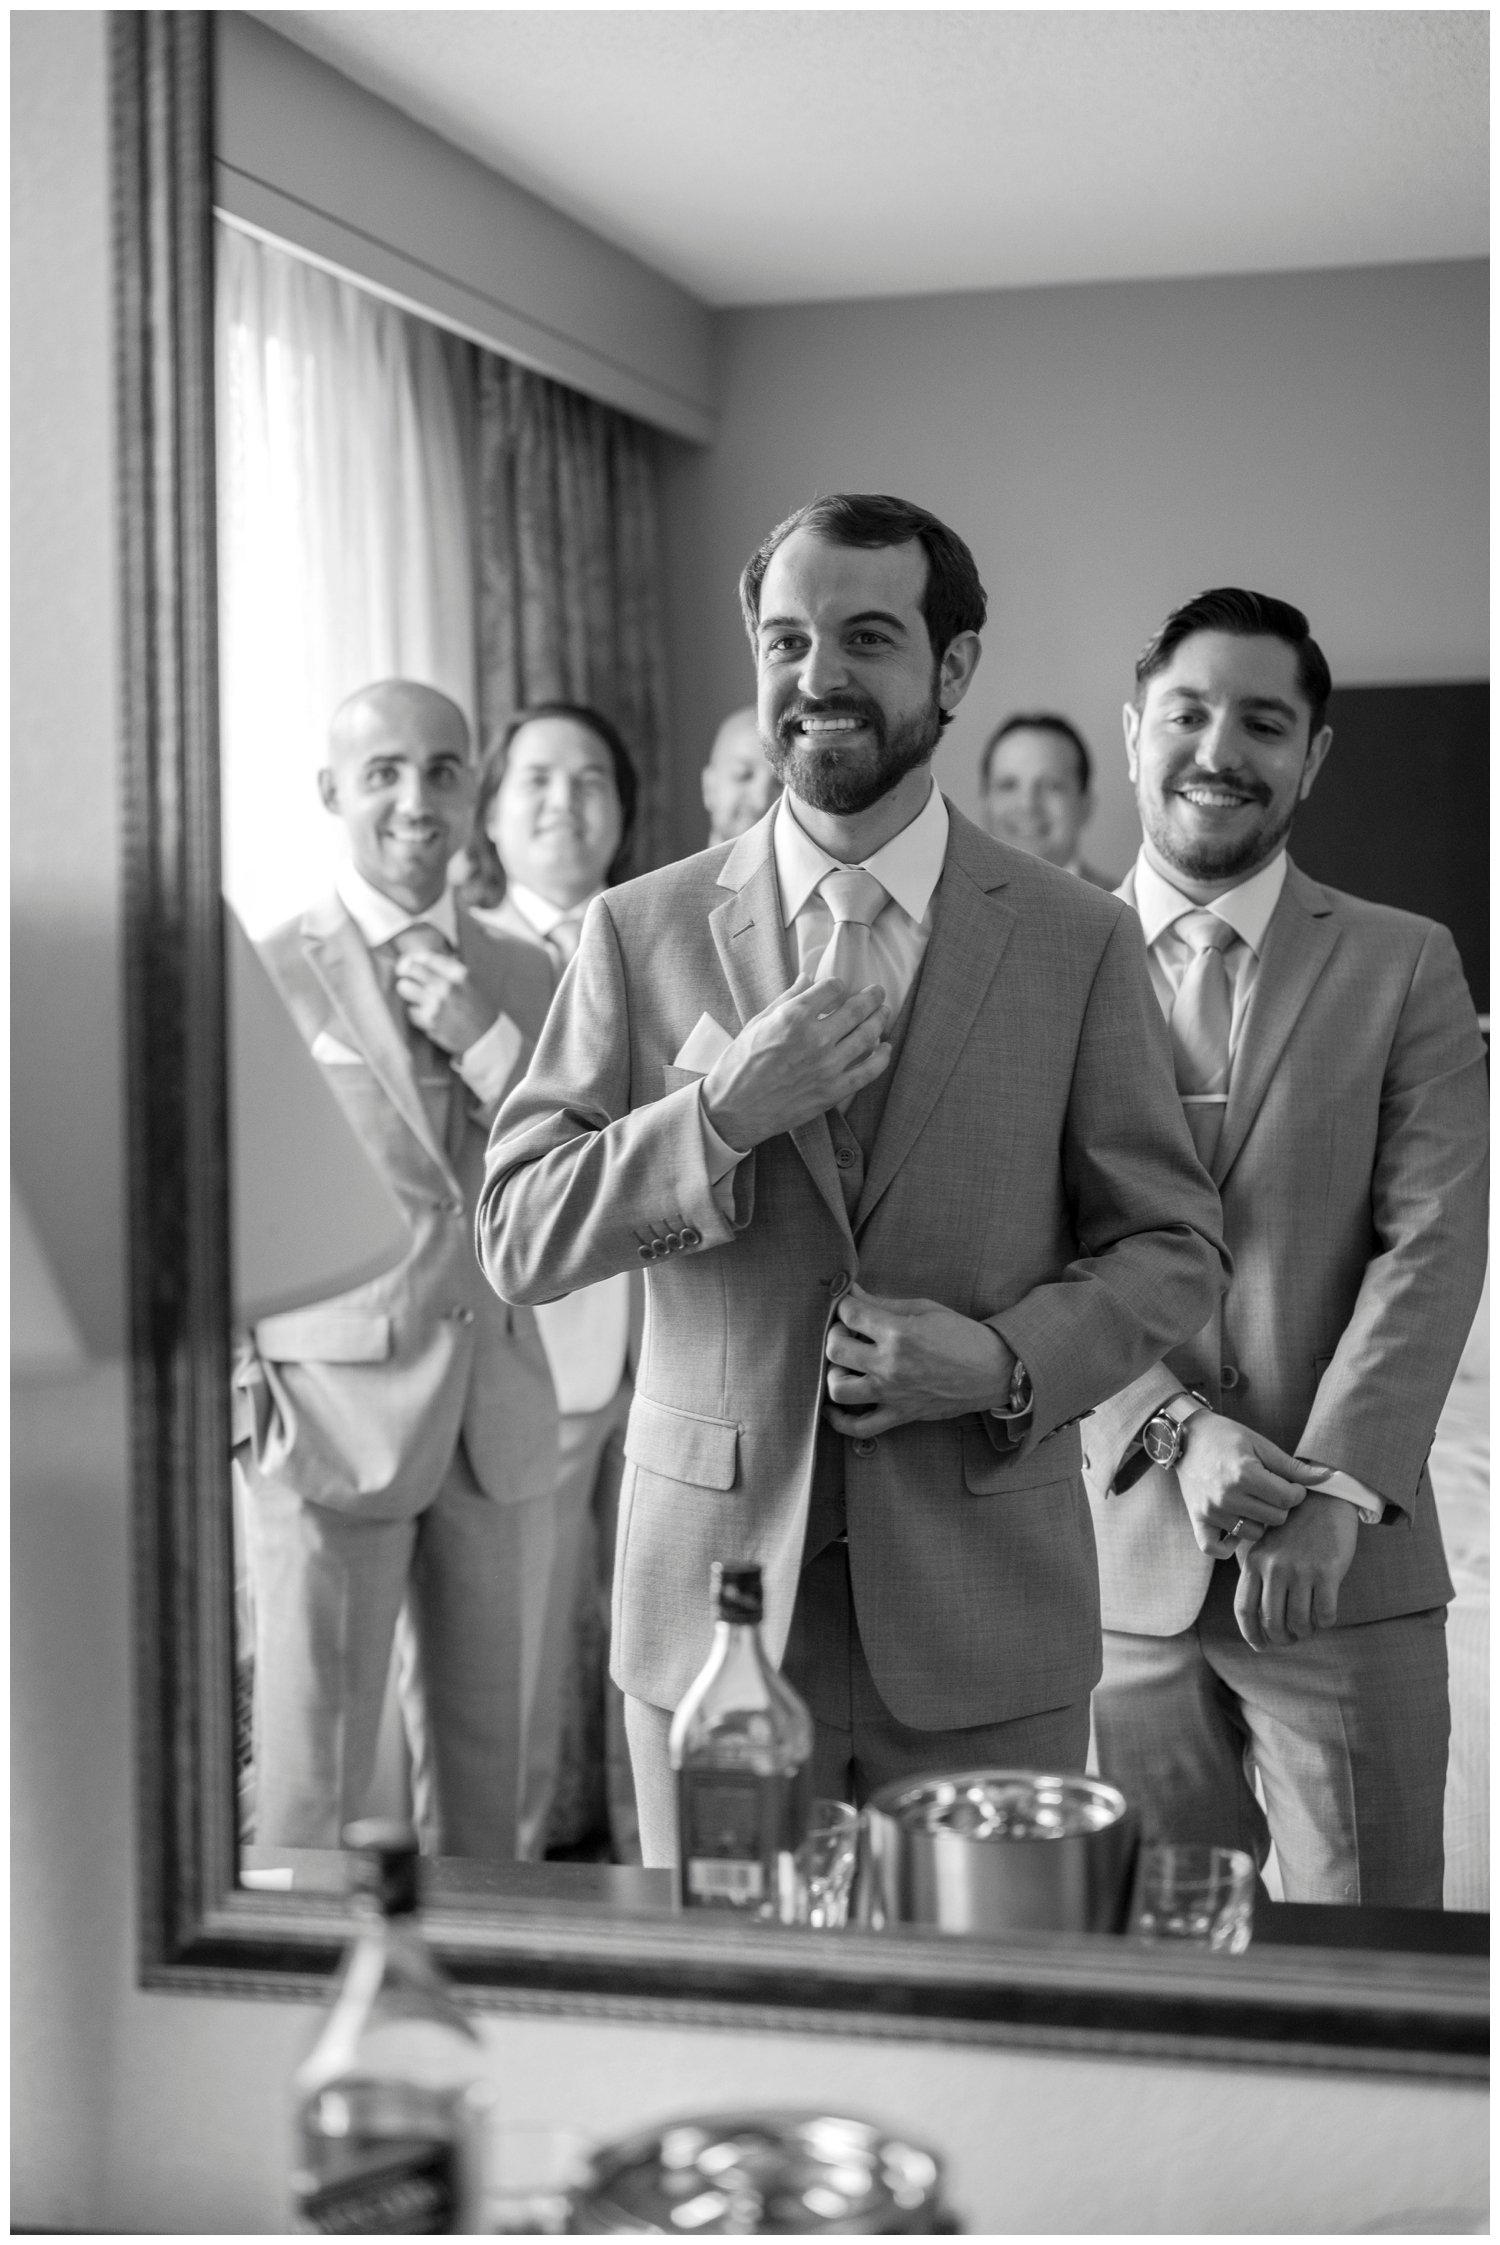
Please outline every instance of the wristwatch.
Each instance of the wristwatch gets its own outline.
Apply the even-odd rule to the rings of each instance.
[[[1024,1363],[1015,1357],[1009,1385],[1007,1401],[1004,1407],[992,1407],[990,1415],[1004,1422],[1024,1417],[1032,1411],[1034,1400],[1031,1380]]]
[[[1171,1398],[1147,1420],[1141,1432],[1141,1443],[1149,1462],[1160,1467],[1175,1467],[1184,1446],[1186,1422],[1199,1410],[1211,1408],[1207,1399],[1196,1391],[1185,1390]]]

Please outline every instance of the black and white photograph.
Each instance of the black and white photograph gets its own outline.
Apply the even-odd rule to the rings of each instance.
[[[1489,18],[1482,9],[541,7],[11,11],[12,2234],[1487,2235],[1489,2227]]]

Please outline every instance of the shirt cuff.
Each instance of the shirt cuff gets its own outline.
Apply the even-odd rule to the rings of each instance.
[[[501,1013],[491,1028],[453,1060],[453,1067],[483,1106],[497,1104],[507,1086],[523,1043],[522,1032],[507,1014]]]
[[[699,1089],[699,1115],[710,1184],[717,1188],[746,1156],[748,1149],[738,1150],[729,1145],[714,1127],[708,1117],[702,1101],[702,1085],[700,1080]]]
[[[1309,1486],[1309,1494],[1334,1496],[1355,1505],[1359,1512],[1362,1523],[1371,1526],[1379,1524],[1384,1516],[1385,1502],[1347,1472],[1335,1468],[1322,1482]]]

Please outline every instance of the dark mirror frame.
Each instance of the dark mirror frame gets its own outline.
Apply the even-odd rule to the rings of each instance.
[[[133,1311],[141,1980],[152,1988],[305,1999],[319,1991],[350,1922],[338,1898],[244,1891],[236,1885],[227,1349],[229,1318],[224,988],[218,819],[211,152],[211,16],[160,11],[111,17],[126,878],[126,992]],[[1043,2049],[1475,2078],[1486,2071],[1486,1967],[1472,1957],[1326,1948],[1254,1948],[1242,1959],[1146,1952],[1103,1937],[1017,1936],[1004,1942],[854,1933],[837,1937],[625,1916],[532,1901],[499,1906],[442,1900],[431,1911],[436,1948],[475,2002],[496,2007],[1026,2046]]]

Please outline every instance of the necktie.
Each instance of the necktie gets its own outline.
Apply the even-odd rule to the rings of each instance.
[[[889,900],[889,893],[877,878],[861,868],[843,867],[828,873],[818,885],[835,921],[834,932],[817,966],[817,980],[836,975],[852,993],[875,981],[871,941],[872,926]]]
[[[1208,1167],[1218,1146],[1229,1079],[1232,994],[1224,953],[1238,939],[1234,928],[1211,912],[1199,909],[1177,920],[1174,931],[1194,952],[1178,987],[1169,1021],[1177,1086],[1200,1160]]]
[[[543,939],[554,959],[558,979],[578,949],[581,932],[581,916],[569,914],[556,922]]]
[[[411,1055],[414,1071],[436,1128],[442,1135],[451,1087],[451,1056],[415,1023],[392,980],[388,993],[392,1008]],[[398,932],[386,946],[395,961],[419,952],[450,956],[453,948],[443,932],[429,922],[417,921]]]

